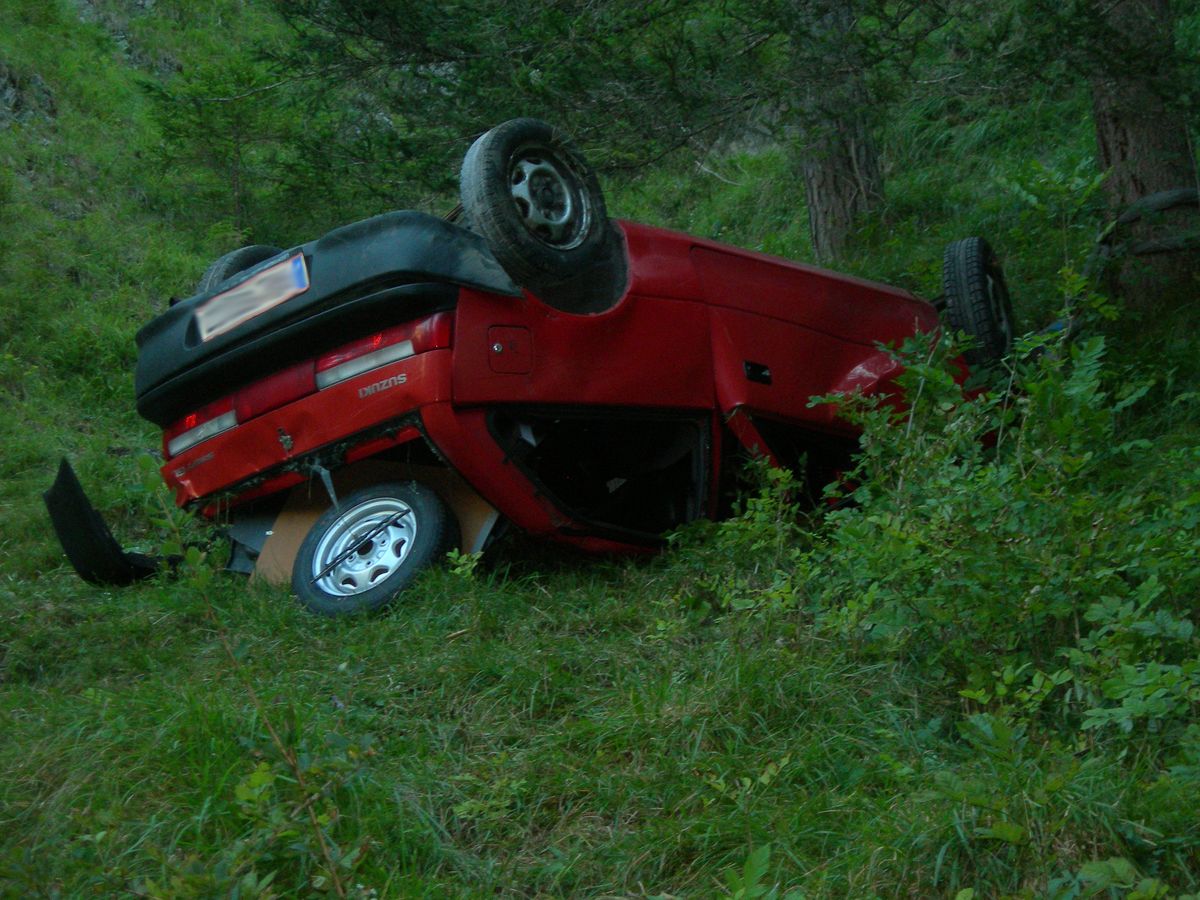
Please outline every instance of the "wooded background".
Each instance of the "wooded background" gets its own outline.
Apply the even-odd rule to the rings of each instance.
[[[275,5],[291,33],[251,64],[185,70],[162,86],[160,115],[171,159],[180,165],[209,164],[226,184],[234,226],[246,227],[251,195],[280,180],[327,194],[343,194],[349,182],[371,195],[400,202],[419,189],[451,191],[461,148],[489,124],[525,114],[541,117],[567,128],[609,172],[636,170],[667,158],[705,160],[737,148],[772,145],[786,152],[797,210],[806,209],[813,258],[829,265],[847,254],[859,229],[886,210],[888,178],[895,165],[888,136],[935,122],[942,128],[965,128],[989,105],[1014,109],[1067,95],[1086,98],[1095,135],[1094,169],[1102,173],[1110,220],[1150,194],[1197,187],[1197,169],[1187,124],[1196,118],[1195,5],[1161,0],[1045,0],[898,2],[891,0],[652,0],[646,3],[562,0],[518,6],[497,0],[468,4],[296,0]],[[1152,311],[1158,303],[1182,302],[1196,276],[1194,254],[1170,253],[1139,261],[1119,288],[1134,308]],[[1193,226],[1195,202],[1184,200],[1169,217],[1176,232]],[[1147,240],[1159,224],[1145,217],[1121,237],[1126,244]],[[279,151],[264,172],[264,148]]]

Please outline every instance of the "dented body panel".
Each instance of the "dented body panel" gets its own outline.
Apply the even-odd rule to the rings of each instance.
[[[642,552],[657,545],[661,534],[700,516],[720,515],[729,508],[734,469],[747,452],[792,466],[804,457],[815,477],[834,473],[853,447],[854,430],[810,397],[845,392],[892,393],[899,368],[882,347],[939,327],[935,308],[906,291],[661,229],[618,222],[627,257],[625,289],[607,311],[588,315],[566,313],[513,284],[476,234],[420,213],[395,213],[345,227],[250,269],[210,293],[183,300],[140,330],[136,384],[139,412],[164,427],[163,477],[179,502],[217,520],[276,522],[248,543],[251,560],[263,559],[263,577],[281,578],[303,522],[311,522],[341,487],[399,472],[445,474],[424,479],[474,525],[470,545],[482,547],[498,518],[527,532],[593,552]],[[305,287],[220,333],[200,330],[199,318],[237,284],[252,287],[265,269],[303,256]]]

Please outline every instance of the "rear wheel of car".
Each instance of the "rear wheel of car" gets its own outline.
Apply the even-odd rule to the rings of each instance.
[[[946,319],[951,328],[965,332],[974,338],[974,346],[964,353],[965,360],[972,365],[987,365],[1003,358],[1012,347],[1014,328],[1011,302],[999,261],[986,241],[979,237],[970,237],[952,242],[946,248],[943,261],[943,289],[946,306]]]
[[[595,291],[567,289],[566,285],[583,286],[583,278],[593,282],[616,265],[622,269],[617,293],[623,285],[623,267],[617,259],[620,241],[608,220],[603,197],[595,172],[565,134],[539,119],[521,118],[502,123],[479,137],[465,155],[461,170],[460,194],[467,225],[483,236],[498,261],[514,280],[557,307],[576,312],[592,312],[616,298],[597,299]]]
[[[281,248],[265,245],[249,245],[230,252],[218,258],[204,271],[197,288],[197,293],[212,293],[224,282],[233,276],[284,252]]]
[[[378,610],[391,602],[423,569],[440,559],[455,543],[458,530],[453,516],[433,490],[415,483],[388,482],[359,490],[347,495],[318,518],[302,542],[293,565],[292,587],[301,604],[314,613],[331,617]]]

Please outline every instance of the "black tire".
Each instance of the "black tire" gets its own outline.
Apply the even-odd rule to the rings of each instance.
[[[548,294],[611,255],[612,245],[604,199],[595,173],[566,135],[539,119],[523,118],[508,121],[481,135],[468,150],[461,167],[460,196],[468,226],[482,235],[500,264],[516,282],[539,295]]]
[[[224,282],[235,275],[284,252],[282,249],[267,245],[249,245],[230,252],[218,258],[204,271],[197,288],[197,293],[212,293]]]
[[[301,544],[293,566],[292,587],[301,604],[314,613],[327,616],[339,616],[377,610],[387,605],[412,582],[421,570],[441,559],[457,540],[457,525],[451,512],[431,489],[416,483],[385,482],[350,493],[318,518]]]
[[[1011,350],[1015,331],[1010,297],[998,259],[986,241],[977,236],[951,242],[946,248],[943,261],[943,286],[946,319],[952,329],[965,332],[975,339],[975,345],[963,354],[969,365],[983,366],[999,361]]]

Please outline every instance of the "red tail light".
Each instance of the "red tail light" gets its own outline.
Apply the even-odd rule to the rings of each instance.
[[[453,314],[449,312],[441,312],[414,324],[412,339],[415,353],[422,353],[430,350],[447,348],[451,345],[454,319]]]
[[[232,398],[224,398],[205,406],[188,415],[164,432],[164,448],[168,458],[176,456],[195,445],[235,426],[238,419],[233,407]]]
[[[233,399],[238,421],[243,422],[305,396],[316,390],[313,361],[309,360],[269,376],[244,388],[236,393]]]
[[[443,312],[416,323],[411,323],[387,329],[345,345],[319,357],[316,362],[316,385],[319,390],[371,370],[428,350],[443,348],[450,345],[452,329],[452,316]]]
[[[168,458],[174,457],[196,445],[239,424],[354,376],[422,352],[450,347],[452,338],[453,314],[442,312],[417,322],[386,329],[342,346],[313,360],[309,360],[272,374],[186,416],[164,432],[164,449]]]

